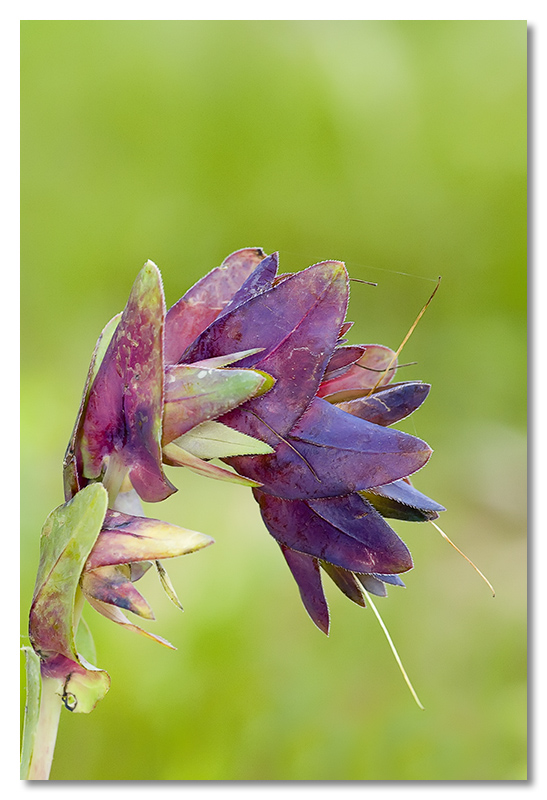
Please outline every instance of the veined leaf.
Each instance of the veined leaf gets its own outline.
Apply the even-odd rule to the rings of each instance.
[[[107,510],[101,534],[88,557],[85,567],[86,571],[99,567],[176,557],[194,552],[213,543],[214,539],[204,534],[155,519],[144,517],[134,517],[117,511]]]
[[[248,435],[239,432],[217,421],[208,421],[197,426],[175,440],[175,444],[193,455],[202,459],[221,458],[239,455],[260,455],[274,452],[272,447],[266,443]]]
[[[264,348],[252,348],[250,349],[236,352],[225,355],[202,360],[202,361],[193,362],[191,366],[198,367],[214,368],[216,369],[228,366],[250,356],[254,355],[262,351]]]
[[[387,346],[372,344],[364,346],[363,355],[359,358],[345,371],[340,376],[329,379],[323,381],[317,393],[319,397],[326,397],[330,403],[336,403],[364,396],[376,385],[385,385],[391,381],[395,373],[397,366],[396,354]],[[387,370],[382,376],[382,370]]]
[[[165,463],[175,466],[183,466],[203,476],[235,483],[241,485],[248,487],[256,487],[262,485],[258,481],[247,478],[237,473],[220,467],[202,459],[179,447],[175,443],[171,443],[163,447],[164,459]]]
[[[128,610],[137,615],[147,619],[155,619],[152,609],[147,602],[133,585],[130,579],[128,565],[107,565],[84,571],[81,582],[83,594],[90,603],[92,598]]]
[[[215,369],[192,365],[178,364],[167,368],[165,378],[165,401],[163,421],[162,444],[167,444],[201,423],[224,414],[240,405],[251,398],[261,395],[270,390],[274,383],[273,378],[264,372],[251,369]]]
[[[267,492],[287,499],[331,497],[371,489],[407,476],[424,466],[432,452],[424,441],[400,431],[373,424],[348,414],[321,398],[315,398],[285,439],[276,438],[260,420],[251,417],[254,428],[249,432],[262,437],[275,447],[275,453],[263,456],[239,456],[229,459],[228,463],[238,471],[261,483]]]
[[[145,501],[155,502],[164,499],[176,490],[162,472],[160,446],[163,406],[164,365],[163,360],[163,331],[165,308],[160,274],[155,264],[149,261],[140,271],[133,285],[127,304],[91,386],[83,420],[81,445],[84,476],[88,479],[98,478],[110,458],[129,472],[132,485]]]
[[[205,328],[209,326],[226,306],[267,254],[261,248],[244,248],[229,255],[219,267],[215,268],[196,283],[185,294],[167,313],[165,331],[165,364],[177,364],[183,352]]]
[[[107,349],[121,318],[121,312],[107,323],[100,335],[93,352],[85,384],[79,409],[72,434],[63,460],[63,477],[65,500],[69,500],[87,483],[83,477],[83,463],[81,449],[82,425],[90,389]]]
[[[229,313],[239,306],[271,288],[277,272],[279,258],[278,253],[274,253],[265,257],[249,276],[238,291],[234,295],[230,301],[223,309],[219,317],[221,317]]]
[[[108,494],[102,484],[96,483],[86,487],[76,494],[73,499],[53,511],[48,517],[42,530],[40,545],[40,561],[30,615],[29,634],[33,648],[40,655],[42,675],[57,678],[62,681],[65,694],[69,693],[75,700],[70,709],[86,713],[92,710],[109,688],[110,679],[107,673],[88,664],[78,655],[74,639],[74,610],[79,581],[85,563],[99,535],[107,507]]]
[[[263,370],[275,378],[276,383],[268,393],[245,404],[244,410],[252,410],[283,435],[292,427],[316,392],[337,340],[338,332],[346,311],[348,298],[348,284],[347,273],[342,263],[333,261],[319,263],[290,277],[270,290],[254,297],[218,319],[208,327],[182,356],[186,363],[233,351],[234,341],[241,347],[262,347],[264,351],[239,362],[239,366]],[[235,411],[224,422],[253,436],[253,431],[246,429],[247,413]]]
[[[270,533],[279,543],[299,552],[330,563],[352,572],[379,572],[388,574],[406,571],[412,567],[412,560],[407,547],[370,504],[354,493],[344,497],[336,497],[317,500],[288,500],[267,494],[255,488],[253,492],[259,504],[263,520]]]
[[[391,483],[374,487],[368,491],[359,492],[385,517],[413,521],[428,521],[438,518],[439,513],[446,510],[443,506],[415,489],[407,480],[397,480]]]
[[[425,400],[431,387],[420,381],[411,381],[387,386],[381,390],[367,396],[335,404],[346,412],[379,425],[388,426],[400,421],[415,411]]]

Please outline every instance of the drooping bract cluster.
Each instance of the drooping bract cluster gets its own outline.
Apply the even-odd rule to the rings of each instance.
[[[122,609],[150,619],[154,614],[134,585],[153,563],[170,598],[179,603],[161,560],[197,550],[213,542],[208,536],[144,517],[140,501],[159,502],[177,490],[163,472],[163,464],[186,467],[211,478],[234,481],[252,488],[266,527],[277,542],[298,585],[306,610],[321,630],[328,633],[329,615],[320,575],[323,570],[350,599],[364,606],[363,590],[385,595],[385,584],[402,585],[399,574],[413,567],[407,547],[385,521],[386,517],[410,520],[433,520],[443,508],[414,489],[408,478],[428,461],[431,450],[422,440],[388,427],[414,411],[428,395],[429,386],[420,382],[391,383],[397,366],[394,351],[379,345],[346,345],[348,277],[342,262],[325,261],[294,274],[278,274],[278,255],[267,255],[258,247],[237,251],[197,283],[166,313],[160,274],[153,262],[146,263],[134,283],[126,308],[106,326],[95,348],[80,409],[64,462],[65,504],[51,514],[42,532],[40,567],[30,616],[30,640],[41,659],[43,674],[59,677],[72,710],[90,710],[108,688],[109,677],[86,662],[74,646],[75,608],[81,596],[109,619],[168,645],[164,640],[130,623]],[[224,460],[224,466],[210,462],[214,457]]]
[[[267,528],[278,543],[298,585],[305,606],[315,623],[326,633],[329,627],[329,616],[319,569],[323,569],[349,598],[364,606],[360,585],[375,594],[385,594],[385,584],[402,585],[399,574],[413,567],[409,550],[385,521],[385,517],[413,520],[435,519],[444,508],[414,489],[407,478],[427,462],[432,452],[423,440],[387,427],[409,415],[426,399],[430,386],[416,381],[390,384],[396,369],[395,352],[378,345],[347,346],[342,338],[350,327],[344,322],[349,296],[347,271],[341,262],[325,261],[295,274],[276,277],[277,255],[265,257],[225,310],[179,355],[182,362],[212,358],[232,349],[235,341],[240,348],[261,347],[260,351],[241,360],[238,365],[265,371],[276,380],[267,394],[249,400],[221,418],[222,423],[271,445],[273,453],[232,457],[226,460],[240,473],[262,484],[253,490]]]

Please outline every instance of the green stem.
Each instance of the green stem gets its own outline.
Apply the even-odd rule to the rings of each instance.
[[[42,680],[39,716],[34,736],[34,743],[27,776],[27,780],[48,780],[52,763],[62,703],[62,682],[56,678],[47,677]]]
[[[26,696],[22,740],[20,775],[22,780],[27,780],[36,736],[36,731],[39,717],[41,685],[40,666],[40,659],[30,646],[21,648],[25,655],[26,677]]]
[[[21,763],[21,780],[48,780],[54,753],[62,703],[63,686],[61,680],[54,678],[40,678],[39,657],[29,648],[25,648],[27,663],[27,698],[26,702]],[[80,620],[85,598],[78,586],[75,600],[73,626],[75,636]]]

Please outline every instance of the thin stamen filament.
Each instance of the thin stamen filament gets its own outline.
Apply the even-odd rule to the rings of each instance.
[[[495,592],[494,588],[490,582],[486,577],[474,563],[457,547],[437,524],[431,520],[429,521],[433,526],[450,545],[467,561],[485,582],[489,587],[492,592],[492,595],[495,596]]]
[[[389,633],[374,603],[373,603],[370,595],[364,587],[361,587],[363,593],[366,599],[373,611],[384,633],[405,681],[415,701],[421,710],[425,710],[412,685]]]

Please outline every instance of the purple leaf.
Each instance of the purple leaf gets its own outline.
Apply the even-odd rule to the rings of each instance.
[[[223,263],[198,281],[167,313],[165,333],[165,358],[166,364],[178,363],[183,352],[194,340],[224,309],[254,270],[266,256],[262,248],[246,248],[233,253],[225,259]]]
[[[241,361],[238,366],[252,367],[267,373],[276,379],[276,384],[267,394],[244,404],[245,413],[233,412],[222,418],[222,422],[251,435],[250,429],[255,427],[252,411],[283,436],[306,408],[317,389],[336,340],[336,332],[345,314],[347,302],[347,277],[344,266],[339,262],[324,262],[292,276],[275,288],[252,299],[212,324],[184,355],[185,360],[191,361],[214,357],[237,348],[262,347],[262,352]],[[259,438],[264,438],[265,425],[261,424],[258,434]]]
[[[245,408],[251,409],[282,434],[290,429],[315,394],[335,344],[338,331],[346,311],[348,293],[346,272],[342,262],[323,262],[294,275],[270,290],[252,299],[212,324],[184,354],[183,360],[188,363],[218,356],[234,350],[261,347],[264,352],[242,360],[237,366],[252,367],[265,371],[276,379],[276,384],[268,394],[247,404]],[[237,415],[226,419],[226,425],[237,421],[244,426],[245,422]]]
[[[438,518],[440,512],[446,511],[444,507],[415,489],[411,484],[404,480],[398,480],[391,483],[376,487],[361,494],[385,517],[410,521],[426,521]]]
[[[380,580],[371,574],[363,573],[358,573],[356,576],[366,591],[377,596],[383,597],[387,596],[387,590],[385,584]]]
[[[358,572],[376,572],[389,574],[405,571],[412,567],[411,555],[405,545],[371,505],[355,494],[349,496],[306,501],[277,498],[255,488],[253,492],[259,504],[264,523],[272,536],[281,544],[348,570]]]
[[[348,321],[349,322],[344,322],[340,329],[339,335],[339,339],[342,339],[354,325],[354,322]]]
[[[115,566],[105,566],[84,572],[81,581],[81,587],[86,598],[91,597],[95,599],[130,611],[147,619],[155,619],[151,608],[147,602],[135,588],[129,576],[130,572],[129,565],[117,565]]]
[[[365,601],[358,582],[354,573],[336,566],[325,561],[321,561],[321,566],[334,582],[339,589],[351,600],[358,605],[365,607]]]
[[[362,396],[375,386],[387,384],[394,376],[397,364],[394,351],[386,346],[372,344],[363,346],[365,350],[362,356],[345,372],[340,376],[323,382],[317,393],[319,397],[327,397],[331,403],[344,401]],[[389,367],[389,371],[383,374],[381,372]]]
[[[83,422],[82,451],[84,476],[89,479],[98,478],[109,459],[113,459],[129,471],[131,483],[143,500],[152,502],[164,499],[176,490],[162,472],[160,443],[163,406],[163,340],[164,304],[161,280],[157,266],[148,261],[137,277],[124,311],[91,387]]]
[[[401,578],[396,574],[389,575],[374,573],[372,576],[383,582],[389,584],[402,587],[405,587],[405,585]]]
[[[358,570],[343,564],[338,565],[353,571],[388,574],[403,572],[412,568],[412,559],[408,549],[404,543],[369,503],[357,494],[344,496],[311,500],[306,503],[320,517],[339,530],[361,542],[372,553],[368,558],[370,563],[374,564],[373,569],[362,569]]]
[[[322,632],[328,635],[329,631],[329,611],[322,585],[320,572],[317,560],[305,554],[293,550],[281,544],[280,547],[298,587],[303,604],[312,620]]]
[[[259,438],[276,447],[275,454],[260,456],[242,456],[226,460],[239,472],[263,484],[265,491],[278,496],[292,499],[312,497],[331,497],[382,485],[407,476],[421,468],[431,456],[431,449],[422,440],[399,431],[378,426],[347,414],[324,400],[316,398],[292,430],[286,441],[281,441],[259,420],[248,414],[245,433]]]
[[[351,345],[347,346],[338,346],[334,351],[325,371],[323,382],[330,380],[345,373],[349,368],[353,364],[363,356],[366,346],[362,345]]]
[[[338,408],[348,413],[373,423],[384,426],[388,426],[397,422],[413,413],[425,400],[430,390],[430,385],[419,381],[391,385],[382,390],[365,397],[359,398],[336,404]]]
[[[249,276],[238,291],[234,295],[230,302],[226,305],[219,315],[219,318],[229,313],[239,306],[256,296],[272,288],[278,266],[278,253],[273,253],[262,260],[256,268]]]
[[[89,394],[91,386],[121,317],[121,313],[110,320],[101,333],[94,349],[88,371],[80,405],[70,441],[65,454],[63,464],[63,478],[65,501],[69,500],[87,484],[83,474],[82,441],[82,431]]]
[[[263,438],[269,426],[282,436],[286,434],[308,405],[317,390],[336,341],[336,333],[345,314],[347,303],[347,275],[342,262],[323,262],[294,275],[272,290],[248,302],[211,327],[197,343],[197,350],[187,354],[189,358],[201,358],[220,349],[232,349],[232,338],[242,347],[256,345],[265,349],[259,354],[239,363],[244,366],[253,366],[273,376],[277,382],[268,394],[253,400],[223,418],[223,422],[245,433]],[[260,423],[258,429],[253,414],[257,414],[266,424]],[[279,438],[274,436],[274,441],[266,440],[271,444],[277,444]],[[218,340],[213,328],[217,328]]]

